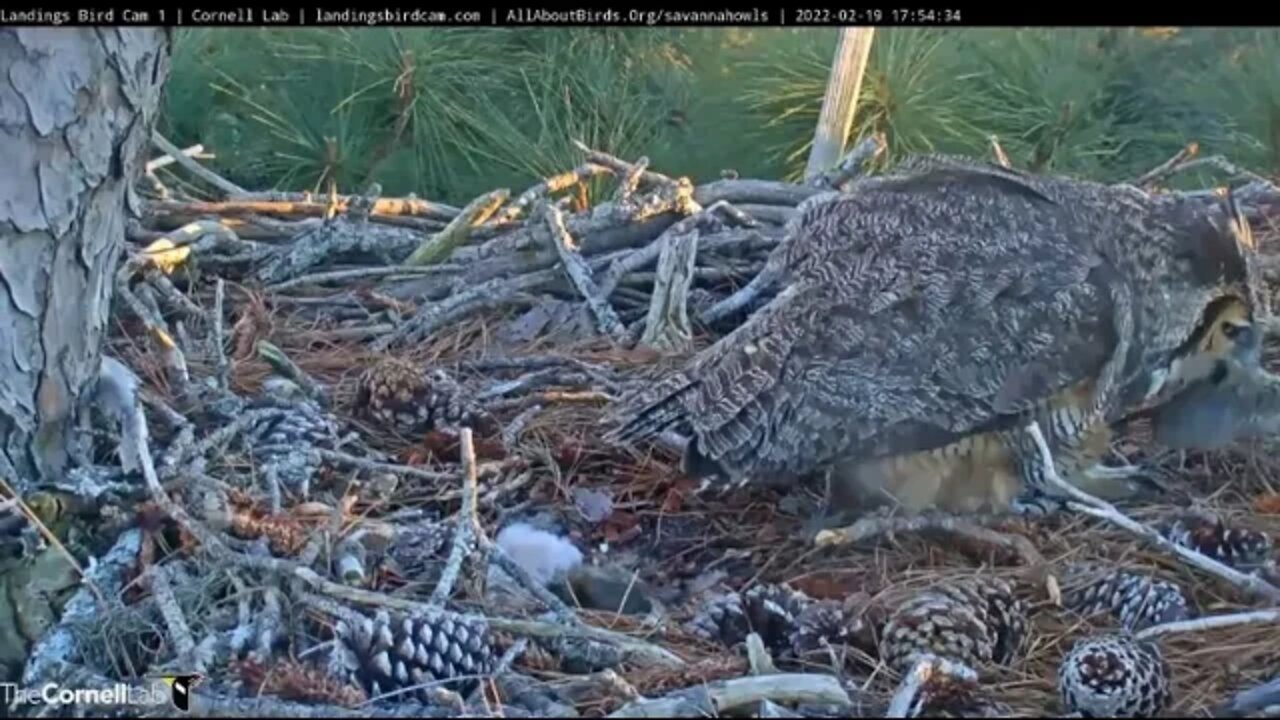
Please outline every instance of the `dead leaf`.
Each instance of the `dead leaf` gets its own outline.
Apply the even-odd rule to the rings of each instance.
[[[1253,503],[1255,511],[1261,514],[1280,515],[1280,494],[1270,494],[1257,497]]]

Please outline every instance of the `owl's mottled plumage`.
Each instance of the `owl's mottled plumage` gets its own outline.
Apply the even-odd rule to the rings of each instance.
[[[1062,661],[1058,671],[1058,687],[1067,713],[1077,713],[1083,717],[1155,717],[1171,702],[1169,669],[1158,646],[1151,642],[1137,640],[1127,634],[1109,634],[1088,637],[1075,642]]]
[[[673,427],[693,435],[685,453],[685,469],[693,475],[783,481],[833,467],[860,496],[886,491],[903,505],[963,509],[1006,504],[1041,473],[1040,455],[1022,427],[1037,420],[1067,479],[1096,463],[1108,447],[1108,424],[1149,398],[1169,374],[1174,359],[1195,351],[1195,334],[1215,300],[1256,307],[1260,276],[1250,237],[1234,204],[1056,177],[1034,176],[984,163],[945,159],[909,164],[888,175],[862,180],[848,194],[829,194],[806,202],[769,262],[787,287],[748,321],[671,375],[623,400],[611,438],[623,442],[641,440]]]

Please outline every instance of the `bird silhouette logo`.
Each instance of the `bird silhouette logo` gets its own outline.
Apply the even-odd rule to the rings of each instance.
[[[191,693],[194,688],[203,677],[201,674],[194,673],[192,674],[163,676],[162,680],[171,688],[171,699],[174,706],[180,711],[188,712],[190,708]]]

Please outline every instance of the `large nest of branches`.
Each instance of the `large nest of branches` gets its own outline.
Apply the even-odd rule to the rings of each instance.
[[[1056,673],[1074,642],[1089,635],[1258,609],[1279,597],[1268,538],[1280,531],[1279,466],[1265,447],[1241,446],[1217,453],[1161,453],[1135,428],[1114,451],[1165,468],[1171,492],[1124,515],[1168,543],[1163,545],[1097,514],[1068,513],[1039,520],[867,524],[843,542],[814,545],[822,487],[703,494],[679,472],[677,443],[631,452],[603,442],[601,420],[608,402],[730,331],[772,295],[760,272],[799,202],[846,186],[884,143],[871,137],[831,172],[807,185],[734,178],[698,185],[583,147],[583,165],[516,195],[499,189],[460,209],[414,198],[246,192],[169,147],[177,175],[146,178],[151,199],[116,279],[115,331],[107,351],[141,378],[141,411],[108,405],[97,465],[79,472],[57,491],[94,505],[95,561],[56,625],[32,641],[25,677],[106,686],[117,681],[142,686],[158,675],[199,672],[191,706],[224,715],[695,715],[880,714],[912,692],[912,669],[884,658],[910,604],[936,588],[1005,579],[1019,610],[974,608],[953,597],[928,612],[982,619],[986,633],[1024,616],[1025,640],[1010,659],[973,651],[975,682],[932,696],[932,712],[998,707],[1000,714],[1035,716],[1063,711]],[[1152,634],[1169,666],[1170,713],[1208,716],[1280,671],[1276,616],[1264,614],[1220,627],[1165,628]],[[1239,189],[1264,252],[1277,246],[1280,195],[1261,177]],[[1150,188],[1193,163],[1229,164],[1186,153],[1138,182]],[[1153,586],[1173,601],[1165,616],[1124,605]],[[1168,544],[1217,557],[1234,575],[1214,574],[1170,550]],[[178,184],[193,173],[218,188],[218,200],[194,200]]]

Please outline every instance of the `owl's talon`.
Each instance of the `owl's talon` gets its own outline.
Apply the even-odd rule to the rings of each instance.
[[[1166,494],[1170,491],[1166,482],[1168,474],[1156,467],[1136,465],[1109,466],[1098,464],[1085,471],[1076,485],[1079,489],[1096,497],[1110,502],[1134,500],[1154,497]]]

